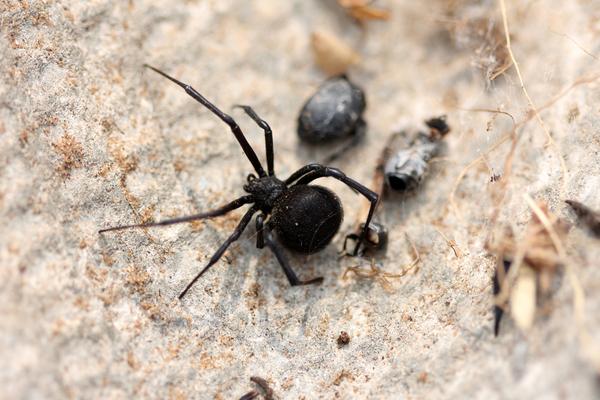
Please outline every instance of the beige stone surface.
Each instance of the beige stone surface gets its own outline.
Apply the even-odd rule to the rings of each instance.
[[[533,328],[525,335],[506,317],[499,338],[493,337],[491,281],[495,260],[483,247],[492,226],[493,195],[500,183],[489,182],[492,174],[503,174],[510,141],[486,153],[513,126],[509,116],[469,109],[501,109],[520,121],[529,118],[529,108],[513,67],[491,82],[488,78],[506,57],[496,32],[477,20],[501,22],[499,2],[381,0],[376,3],[391,10],[391,20],[358,27],[331,1],[219,0],[177,1],[0,1],[0,360],[0,397],[8,399],[85,398],[237,398],[255,386],[248,380],[253,374],[268,379],[278,399],[359,398],[454,399],[458,398],[591,399],[600,397],[600,384],[590,343],[600,345],[600,242],[575,225],[563,243],[585,294],[585,327],[577,324],[573,306],[573,287],[562,270],[554,278],[551,297],[538,307]],[[335,164],[352,177],[369,184],[377,156],[391,131],[445,112],[452,127],[445,154],[435,162],[424,186],[412,196],[386,198],[378,218],[390,228],[390,249],[379,259],[387,272],[397,272],[412,259],[407,234],[422,254],[418,270],[392,282],[393,293],[371,280],[342,279],[344,268],[358,260],[337,260],[344,233],[353,230],[363,203],[359,197],[339,183],[323,181],[343,198],[346,216],[340,234],[324,252],[307,257],[289,256],[301,277],[325,276],[322,286],[291,288],[271,254],[255,248],[253,225],[182,302],[176,296],[234,228],[240,212],[206,223],[97,235],[98,228],[176,216],[213,208],[240,195],[250,165],[225,125],[168,81],[141,67],[148,62],[191,84],[238,120],[260,157],[264,157],[262,132],[231,105],[251,104],[274,129],[276,172],[282,177],[329,152],[302,147],[295,134],[295,120],[302,104],[324,78],[311,59],[310,32],[324,27],[354,47],[363,61],[350,74],[367,92],[367,141]],[[522,234],[531,213],[522,194],[547,203],[554,213],[572,223],[576,220],[563,201],[571,197],[600,210],[600,83],[588,78],[600,74],[600,3],[596,0],[507,2],[513,48],[531,98],[539,107],[556,98],[540,115],[557,145],[547,147],[545,132],[534,118],[523,124],[499,220]],[[457,186],[454,208],[448,200],[462,170],[484,153],[486,160],[471,167]],[[350,344],[337,348],[339,331],[349,332]],[[560,168],[560,157],[564,158],[567,174]],[[443,236],[455,242],[455,252]]]

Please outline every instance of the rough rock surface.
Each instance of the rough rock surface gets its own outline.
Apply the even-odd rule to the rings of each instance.
[[[489,43],[495,36],[464,23],[490,17],[502,33],[498,2],[382,0],[378,4],[391,8],[393,19],[359,28],[332,1],[218,0],[170,2],[149,1],[73,1],[1,0],[0,7],[0,235],[0,397],[8,399],[63,398],[237,398],[254,387],[249,376],[266,377],[278,398],[464,398],[591,399],[600,396],[598,371],[589,360],[592,349],[582,343],[573,310],[573,288],[562,273],[555,280],[551,299],[539,308],[533,328],[525,335],[506,317],[499,338],[493,337],[491,281],[495,260],[483,247],[491,226],[493,174],[502,174],[510,141],[487,154],[487,149],[512,128],[510,117],[472,109],[501,109],[520,121],[530,116],[514,67],[492,81],[486,78],[506,54]],[[367,91],[367,140],[336,163],[349,175],[369,184],[377,156],[392,130],[437,114],[447,114],[452,128],[445,155],[436,161],[424,186],[412,196],[386,198],[378,218],[390,228],[391,247],[381,260],[387,272],[397,272],[412,259],[407,234],[422,254],[418,270],[392,282],[393,293],[372,280],[341,279],[345,266],[359,261],[337,259],[342,233],[322,252],[308,257],[290,256],[301,277],[325,276],[322,286],[290,288],[272,254],[254,249],[254,224],[182,302],[176,296],[233,228],[241,212],[203,223],[98,235],[100,227],[164,218],[209,209],[238,197],[250,166],[226,126],[169,82],[141,66],[148,62],[190,83],[228,112],[235,103],[251,104],[275,129],[276,170],[283,178],[304,163],[322,158],[328,151],[301,147],[294,131],[297,114],[304,101],[325,78],[314,65],[310,50],[310,32],[323,26],[353,45],[364,60],[350,74]],[[546,134],[534,118],[523,124],[500,219],[521,234],[531,214],[522,194],[547,202],[553,212],[571,222],[576,220],[563,201],[571,197],[600,210],[600,83],[591,79],[575,86],[540,113],[557,146],[545,146]],[[539,108],[582,78],[599,74],[600,3],[596,0],[507,2],[513,47],[531,97]],[[575,225],[564,242],[586,296],[584,310],[591,343],[600,343],[600,247],[597,240]],[[364,203],[343,185],[323,180],[344,200],[346,218],[341,233],[352,231]],[[231,111],[262,158],[262,132],[238,110]],[[469,169],[457,189],[453,207],[448,200],[461,170],[483,153],[486,159]],[[349,333],[350,343],[340,348],[336,342],[341,330]],[[568,176],[561,171],[559,155],[565,158]],[[455,242],[455,252],[442,235]]]

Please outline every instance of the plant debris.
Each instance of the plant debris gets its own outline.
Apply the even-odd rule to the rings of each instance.
[[[488,250],[497,255],[504,261],[504,275],[498,269],[494,280],[494,293],[496,297],[496,307],[503,307],[506,301],[510,302],[511,314],[516,323],[523,331],[527,331],[532,325],[535,313],[536,301],[536,295],[538,291],[544,294],[548,293],[555,273],[562,264],[562,260],[550,234],[536,213],[534,213],[525,231],[523,238],[517,240],[510,228],[506,228],[497,241],[491,240],[487,245]],[[546,204],[540,203],[537,207],[539,208],[560,240],[565,236],[568,230],[568,225],[553,214],[549,212]],[[495,308],[496,323],[495,332],[497,332],[500,318],[502,314]]]
[[[261,388],[264,393],[264,396],[265,400],[274,400],[274,391],[269,385],[268,381],[263,378],[255,376],[253,376],[249,379],[256,384]]]
[[[393,292],[393,287],[388,279],[401,278],[416,267],[420,261],[420,255],[416,247],[407,237],[407,239],[411,245],[414,257],[412,262],[399,273],[395,274],[383,271],[382,269],[378,267],[374,259],[371,259],[370,268],[368,269],[361,266],[353,266],[347,267],[342,277],[344,280],[349,273],[355,274],[354,275],[359,278],[374,279],[382,286],[385,291],[389,292]]]
[[[449,23],[448,30],[457,47],[469,50],[473,53],[472,59],[475,67],[481,69],[488,81],[493,81],[506,72],[512,65],[512,63],[502,28],[502,24],[495,20],[482,16],[482,17],[458,19],[452,19]]]
[[[362,24],[370,20],[388,20],[391,16],[391,11],[385,9],[372,6],[373,0],[337,0],[338,4],[345,9],[346,12],[356,21],[361,24]]]
[[[319,68],[324,71],[327,75],[332,76],[343,74],[347,72],[350,66],[354,65],[359,63],[361,59],[358,53],[352,49],[349,45],[344,42],[332,33],[322,30],[317,30],[312,33],[311,38],[311,43],[315,61]]]

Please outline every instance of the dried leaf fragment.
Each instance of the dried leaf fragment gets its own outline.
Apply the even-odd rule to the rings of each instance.
[[[535,314],[536,300],[536,272],[529,266],[525,264],[519,269],[517,278],[512,288],[510,296],[511,314],[517,325],[522,331],[527,331],[531,328]]]
[[[376,265],[375,259],[371,259],[370,269],[363,268],[362,266],[351,266],[347,267],[342,277],[344,280],[349,273],[353,273],[356,277],[363,278],[372,279],[378,282],[382,286],[385,291],[389,293],[393,292],[393,288],[389,279],[400,278],[404,276],[411,271],[413,271],[420,261],[420,255],[416,247],[407,237],[407,241],[411,244],[414,258],[410,264],[402,269],[399,273],[395,274],[384,271]]]
[[[497,240],[493,240],[487,243],[487,249],[502,259],[504,268],[498,268],[494,277],[495,313],[495,331],[497,335],[502,312],[501,308],[508,301],[510,305],[511,315],[520,329],[527,331],[532,325],[535,316],[536,298],[538,288],[542,293],[548,292],[557,267],[564,265],[551,235],[555,235],[556,240],[561,241],[568,231],[568,225],[549,211],[546,204],[540,203],[536,208],[522,238],[517,239],[510,228],[506,228]],[[547,230],[546,225],[552,228]]]
[[[348,45],[330,32],[319,30],[312,33],[311,38],[311,43],[316,64],[327,74],[331,76],[346,73],[349,67],[360,62],[360,56]]]
[[[338,4],[345,9],[350,16],[360,23],[370,20],[388,20],[391,16],[391,12],[386,9],[374,7],[371,5],[372,1],[368,0],[338,0]]]
[[[562,264],[551,237],[537,216],[533,214],[522,239],[517,240],[511,230],[508,227],[497,240],[489,242],[487,245],[488,250],[498,255],[502,255],[505,259],[510,260],[514,259],[518,249],[522,247],[524,254],[523,261],[537,271],[542,271],[553,272]],[[539,207],[547,217],[560,240],[564,237],[568,231],[569,225],[550,212],[545,204],[540,204]]]

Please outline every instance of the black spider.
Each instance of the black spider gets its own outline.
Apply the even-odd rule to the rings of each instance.
[[[321,282],[324,278],[320,277],[304,281],[300,280],[290,266],[278,242],[288,248],[304,254],[310,254],[321,250],[330,242],[340,227],[343,217],[343,211],[340,200],[332,191],[321,186],[307,185],[314,180],[323,177],[332,177],[346,184],[367,198],[371,204],[365,227],[369,226],[378,199],[378,195],[358,182],[348,177],[340,170],[317,164],[307,164],[283,181],[275,177],[272,132],[268,124],[257,115],[251,107],[242,105],[236,106],[240,108],[264,130],[266,147],[267,171],[264,170],[257,156],[234,119],[220,110],[189,85],[184,83],[149,65],[144,65],[183,88],[187,94],[207,108],[228,125],[258,175],[249,174],[243,189],[249,193],[217,209],[198,214],[151,223],[120,226],[100,230],[99,233],[137,227],[163,226],[221,216],[246,204],[251,204],[234,231],[213,255],[205,268],[201,270],[179,295],[180,300],[201,276],[220,259],[230,244],[238,239],[255,213],[260,212],[256,218],[257,248],[262,248],[266,245],[275,255],[292,286],[309,284]],[[366,228],[357,241],[354,254],[356,254],[366,233]],[[272,231],[276,233],[278,241],[275,241]]]

